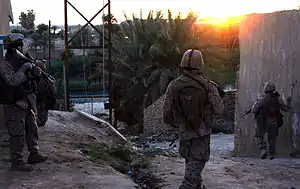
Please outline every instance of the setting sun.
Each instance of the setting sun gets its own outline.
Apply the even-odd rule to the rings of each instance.
[[[142,9],[145,13],[149,10],[162,10],[166,13],[169,8],[174,15],[173,16],[177,15],[180,12],[183,17],[187,15],[191,11],[199,16],[199,22],[202,22],[220,25],[226,25],[227,23],[231,23],[240,22],[244,14],[259,13],[265,13],[283,10],[297,9],[300,3],[298,0],[284,0],[286,1],[278,0],[253,0],[249,1],[241,0],[226,0],[228,1],[214,0],[207,1],[199,0],[188,0],[184,1],[172,1],[172,4],[168,3],[171,1],[162,1],[158,4],[151,3],[147,4],[147,9],[145,6],[145,1],[139,5],[139,3],[135,3],[135,5],[130,8],[130,11],[127,7],[124,11],[129,12],[137,12],[137,10],[133,11],[136,6],[144,7]]]
[[[271,12],[289,9],[297,9],[300,4],[299,0],[219,0],[208,0],[210,1],[202,0],[152,0],[111,0],[111,13],[120,21],[124,21],[124,11],[130,16],[133,14],[140,16],[140,10],[143,10],[143,17],[147,17],[148,11],[153,10],[157,11],[161,10],[165,12],[165,16],[167,16],[167,10],[170,9],[175,17],[180,12],[183,18],[191,11],[195,12],[199,17],[199,21],[204,19],[211,18],[211,23],[218,24],[222,24],[226,23],[228,18],[256,12],[257,13]],[[34,9],[37,15],[36,18],[36,23],[47,23],[50,18],[53,24],[63,24],[63,7],[62,0],[54,0],[50,1],[38,0],[11,0],[14,14],[16,18],[19,16],[22,11]],[[74,6],[78,7],[81,12],[87,17],[92,17],[103,5],[103,1],[91,0],[70,0]],[[74,25],[87,23],[75,11],[71,10],[69,12],[69,24]],[[101,16],[95,19],[95,22],[101,22]],[[54,10],[56,11],[46,11],[50,9]]]

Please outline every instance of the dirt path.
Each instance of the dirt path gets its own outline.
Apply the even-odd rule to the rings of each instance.
[[[206,166],[203,175],[204,182],[208,188],[213,189],[290,189],[294,186],[296,189],[300,188],[300,159],[286,159],[280,158],[272,160],[263,160],[251,158],[234,158],[230,156],[230,153],[233,148],[233,135],[215,135],[212,137],[211,156],[210,160]],[[164,189],[174,189],[178,188],[184,175],[184,159],[176,157],[156,156],[152,161],[152,169],[156,174],[156,175],[165,179],[165,185]]]
[[[0,189],[75,189],[79,188],[92,189],[133,189],[138,187],[129,177],[118,172],[104,162],[100,165],[93,162],[83,155],[79,149],[80,145],[91,143],[100,143],[103,145],[109,145],[113,140],[117,143],[117,139],[103,126],[100,126],[80,116],[76,113],[56,112],[52,112],[45,128],[40,128],[40,144],[41,152],[49,156],[49,161],[35,166],[35,170],[30,173],[22,173],[12,172],[8,170],[9,166],[8,158],[8,148],[0,147]]]

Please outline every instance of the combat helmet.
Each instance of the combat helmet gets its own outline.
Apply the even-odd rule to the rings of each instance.
[[[6,51],[10,52],[13,50],[11,49],[17,49],[22,52],[23,45],[24,35],[20,33],[11,33],[13,34],[9,34],[5,37],[3,42],[4,46],[4,50],[8,50]]]
[[[274,83],[270,82],[266,83],[264,85],[264,91],[265,93],[270,92],[274,92],[276,89],[276,87]]]
[[[185,51],[182,57],[180,66],[184,69],[191,70],[199,70],[203,68],[204,64],[203,57],[201,51],[200,51],[195,48]]]

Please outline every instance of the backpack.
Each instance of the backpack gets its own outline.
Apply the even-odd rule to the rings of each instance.
[[[273,95],[271,96],[265,96],[265,101],[262,108],[262,112],[266,118],[276,118],[278,122],[278,127],[281,127],[283,124],[283,116],[280,109],[280,104],[278,96]]]
[[[176,108],[178,112],[184,119],[184,121],[187,126],[186,128],[188,131],[193,130],[198,133],[197,131],[200,127],[204,120],[203,110],[208,103],[208,101],[207,92],[205,88],[197,79],[192,77],[188,75],[182,75],[177,81],[178,90],[177,88],[177,94],[175,94],[175,103],[177,108]]]

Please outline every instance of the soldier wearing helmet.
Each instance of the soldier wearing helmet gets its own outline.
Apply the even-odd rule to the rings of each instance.
[[[202,71],[204,64],[202,53],[198,50],[194,49],[190,49],[183,54],[180,66],[182,70],[182,75],[175,79],[169,84],[165,95],[165,99],[163,107],[163,118],[164,122],[178,129],[180,141],[179,153],[185,159],[186,163],[185,176],[179,189],[196,188],[202,188],[203,184],[202,182],[201,173],[206,163],[209,159],[210,153],[210,139],[211,131],[210,126],[213,114],[220,115],[223,111],[223,103],[218,91],[217,86],[203,76]]]
[[[283,125],[283,118],[282,111],[287,112],[291,109],[291,97],[287,97],[287,103],[284,102],[283,98],[281,98],[279,93],[276,91],[276,87],[274,83],[270,82],[264,84],[264,95],[254,104],[252,108],[252,112],[255,116],[256,124],[255,132],[255,136],[257,144],[261,151],[261,159],[265,159],[268,155],[270,159],[273,159],[275,154],[276,144],[276,140],[279,132],[279,128]],[[265,144],[264,137],[265,134],[268,134],[268,146]]]
[[[22,63],[17,54],[17,50],[22,52],[23,42],[24,36],[21,34],[10,34],[4,38],[4,46],[6,51],[5,58],[1,60],[0,66],[1,90],[1,104],[5,104],[6,108],[6,124],[10,138],[10,147],[11,169],[18,171],[29,171],[34,170],[30,164],[44,162],[47,158],[39,154],[39,150],[37,142],[38,140],[38,134],[35,116],[33,109],[36,109],[31,102],[35,101],[34,89],[32,86],[32,81],[27,77],[29,72],[32,70],[32,63]],[[30,154],[28,158],[27,164],[23,162],[23,150],[25,140]]]

